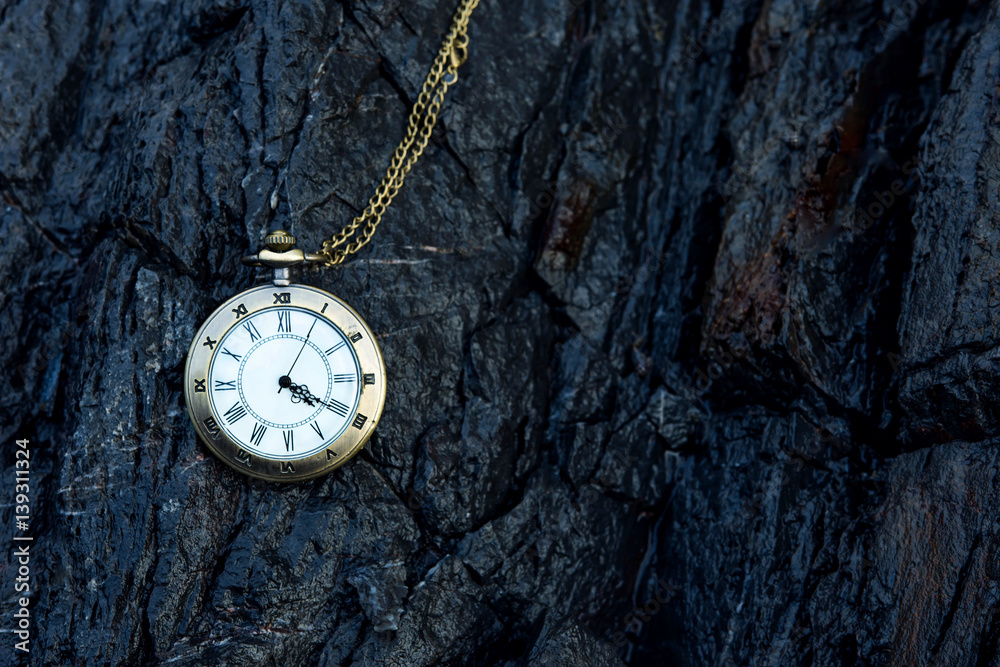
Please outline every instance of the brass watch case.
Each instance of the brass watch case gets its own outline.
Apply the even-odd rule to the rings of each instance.
[[[296,284],[280,286],[268,284],[245,291],[226,301],[201,325],[189,349],[184,373],[184,392],[188,413],[200,438],[219,459],[238,472],[260,479],[278,482],[303,481],[324,475],[344,464],[361,451],[372,435],[382,415],[386,394],[386,374],[383,356],[373,333],[357,312],[336,296],[314,287]],[[348,340],[352,340],[362,376],[374,376],[374,383],[362,382],[360,398],[356,410],[348,417],[348,426],[341,435],[324,449],[300,458],[268,458],[255,453],[252,446],[234,441],[220,425],[222,418],[213,408],[206,385],[214,355],[220,354],[220,347],[211,343],[221,341],[230,330],[258,312],[290,306],[310,311],[340,329]]]

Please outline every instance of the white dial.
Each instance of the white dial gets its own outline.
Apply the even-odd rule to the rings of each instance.
[[[329,320],[306,309],[286,307],[267,309],[244,318],[223,337],[215,348],[208,374],[208,394],[220,426],[229,437],[260,457],[272,459],[297,459],[322,450],[340,437],[356,413],[362,389],[362,373],[354,348],[347,336]]]

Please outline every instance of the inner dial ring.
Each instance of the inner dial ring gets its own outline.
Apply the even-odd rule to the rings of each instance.
[[[294,334],[276,334],[258,341],[244,356],[240,365],[237,384],[240,396],[250,413],[261,423],[274,428],[292,429],[306,424],[312,421],[321,413],[330,397],[333,385],[333,374],[327,357],[317,345],[303,336]],[[326,372],[327,380],[323,397],[318,397],[322,401],[310,415],[296,422],[289,423],[272,421],[259,413],[260,403],[248,399],[245,393],[247,385],[244,379],[244,371],[256,351],[267,352],[259,349],[264,345],[278,339],[290,339],[304,344],[303,353],[307,351],[312,352],[321,360]],[[279,388],[279,402],[294,403],[289,397],[290,391],[281,386],[279,377],[289,377],[283,373],[274,379],[274,386]],[[297,363],[315,362],[311,355],[308,359],[298,359]],[[264,371],[265,377],[264,382],[266,386],[268,376],[275,372]],[[282,414],[294,414],[291,410],[285,409]],[[302,386],[312,392],[316,387],[309,388],[307,384]],[[248,377],[248,381],[256,381],[256,377],[252,380]],[[250,371],[255,375],[261,374]]]
[[[355,414],[362,398],[362,373],[355,346],[341,327],[322,313],[295,306],[266,307],[239,318],[216,343],[209,364],[206,390],[218,427],[237,445],[254,456],[274,460],[299,460],[322,451],[336,442],[355,422]]]

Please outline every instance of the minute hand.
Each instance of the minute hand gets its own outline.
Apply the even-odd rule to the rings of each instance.
[[[290,377],[291,373],[300,357],[308,341],[312,331],[318,320],[314,320],[300,349],[288,372],[286,373],[284,377]],[[279,388],[278,393],[280,394],[283,388],[279,378]]]

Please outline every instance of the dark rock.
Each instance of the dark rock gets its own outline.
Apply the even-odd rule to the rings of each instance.
[[[996,665],[1000,635],[996,356],[1000,147],[1000,2],[640,2],[621,0],[484,1],[472,19],[470,57],[445,102],[440,127],[370,245],[342,269],[306,271],[302,280],[337,293],[358,308],[380,338],[391,382],[384,418],[364,454],[326,478],[287,487],[248,480],[222,465],[197,441],[182,400],[186,348],[202,320],[225,298],[266,278],[238,263],[270,229],[290,228],[310,250],[362,211],[390,158],[455,6],[431,0],[342,3],[211,0],[153,3],[48,0],[0,7],[0,381],[0,436],[31,439],[32,664],[533,665]],[[4,567],[4,616],[16,606],[12,560]],[[0,526],[12,536],[16,519],[7,511]]]

